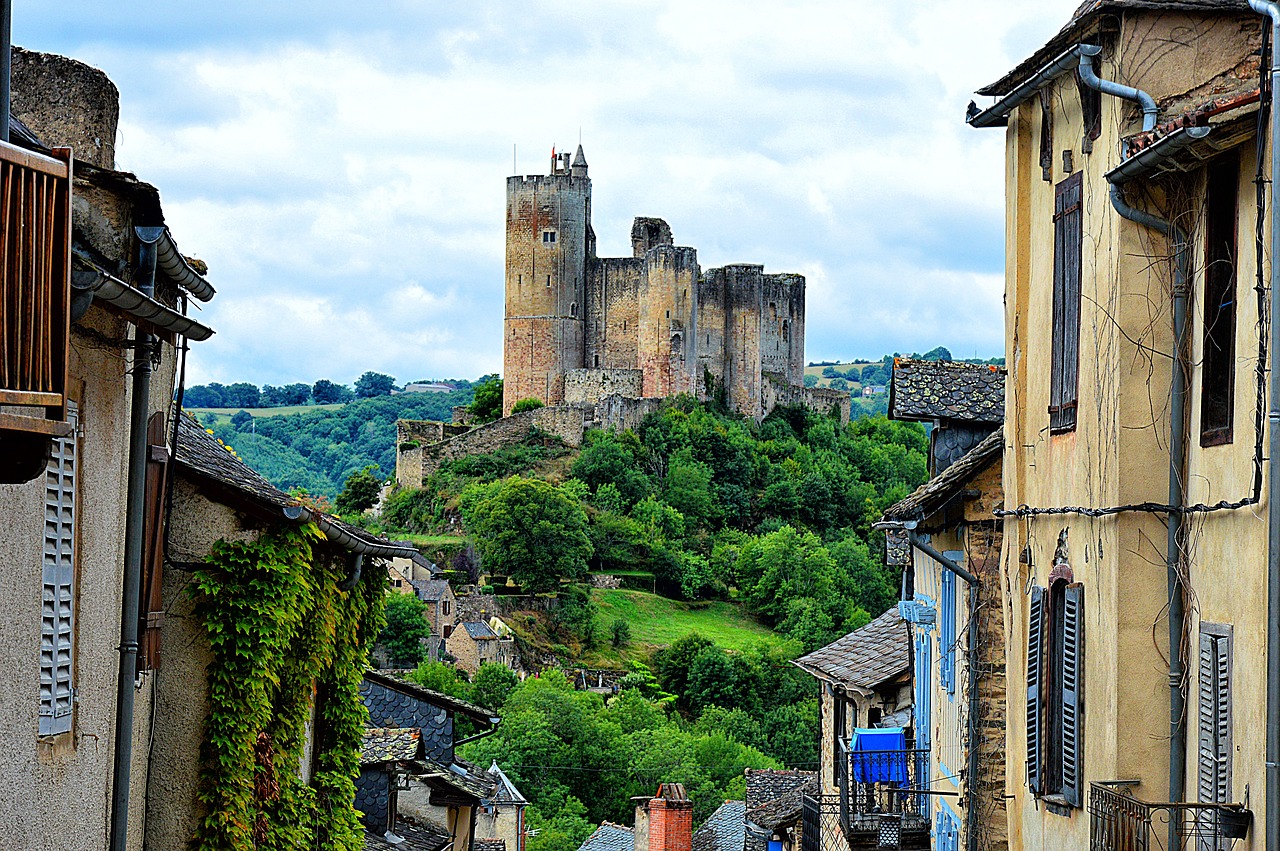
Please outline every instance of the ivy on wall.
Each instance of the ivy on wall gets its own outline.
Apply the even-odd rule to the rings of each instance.
[[[311,544],[322,537],[315,525],[280,527],[251,542],[219,541],[195,577],[196,611],[204,624],[214,657],[209,669],[210,709],[205,728],[198,798],[205,812],[191,846],[199,851],[245,851],[310,847],[354,851],[363,848],[363,829],[354,806],[354,779],[359,773],[359,751],[367,715],[358,692],[369,650],[382,627],[386,571],[366,570],[354,589],[344,592],[337,587],[351,571],[348,561],[316,557]],[[313,704],[315,708],[315,748],[309,785],[298,776]]]

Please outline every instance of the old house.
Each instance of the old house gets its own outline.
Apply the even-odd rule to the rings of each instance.
[[[1268,2],[1091,0],[1044,47],[980,93],[996,98],[988,108],[969,107],[971,126],[1006,128],[1006,400],[1002,580],[1008,641],[1007,800],[1010,847],[1043,849],[1216,848],[1280,848],[1280,701],[1277,562],[1280,497],[1280,422],[1266,430],[1266,371],[1276,364],[1275,210],[1268,160],[1277,149],[1265,118],[1276,115],[1268,79],[1276,54]]]
[[[897,793],[897,788],[921,789],[929,752],[915,747],[913,704],[911,634],[896,606],[859,629],[794,661],[795,665],[815,677],[821,685],[820,700],[821,726],[819,792],[803,797],[803,846],[805,850],[875,847],[883,834],[900,838],[905,849],[924,849],[929,847],[929,805],[925,795]]]
[[[485,621],[467,621],[460,624],[445,641],[446,652],[453,657],[457,666],[472,676],[478,672],[481,665],[488,663],[497,663],[513,669],[517,667],[518,655],[512,635],[501,636]]]
[[[483,803],[499,795],[499,778],[460,759],[455,747],[466,740],[455,736],[455,720],[459,715],[482,728],[479,737],[494,729],[500,721],[496,713],[458,699],[376,671],[366,671],[359,691],[369,714],[364,763],[357,784],[357,802],[364,814],[364,822],[369,835],[367,847],[399,847],[399,823],[445,835],[446,843],[423,851],[433,851],[445,847],[468,850],[477,836],[477,825]],[[370,743],[399,742],[397,749],[370,749]],[[518,834],[486,839],[519,839]],[[517,843],[511,841],[506,847],[518,851]]]
[[[199,262],[184,258],[167,228],[157,189],[113,167],[119,93],[103,73],[69,58],[13,50],[13,112],[0,111],[0,177],[5,188],[0,206],[0,376],[0,556],[6,565],[0,621],[0,688],[6,696],[0,731],[6,757],[0,764],[10,817],[0,824],[0,846],[39,849],[54,841],[66,849],[142,846],[147,778],[145,764],[153,697],[150,656],[138,650],[139,633],[150,623],[142,575],[158,563],[158,511],[164,491],[152,474],[172,442],[174,424],[170,413],[180,348],[212,336],[212,329],[186,316],[188,299],[210,300],[214,293]]]
[[[801,826],[804,798],[818,795],[820,788],[818,773],[813,771],[745,769],[745,801],[726,801],[693,833],[692,851],[798,851],[801,846]]]
[[[443,639],[449,639],[457,622],[457,599],[448,580],[442,579],[416,579],[408,581],[414,592],[426,605],[425,617],[432,627],[432,634]]]

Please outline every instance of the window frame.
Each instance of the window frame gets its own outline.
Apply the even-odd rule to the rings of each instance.
[[[1084,636],[1085,622],[1083,585],[1074,582],[1069,566],[1058,563],[1050,574],[1048,586],[1033,586],[1028,610],[1027,699],[1027,760],[1028,784],[1035,796],[1062,807],[1079,808],[1083,806],[1084,768]]]
[[[1054,228],[1051,370],[1049,415],[1051,435],[1072,432],[1076,429],[1079,397],[1079,355],[1083,233],[1083,171],[1078,171],[1056,185],[1053,220]]]
[[[1204,263],[1202,305],[1202,327],[1200,442],[1202,447],[1233,443],[1237,312],[1238,296],[1238,248],[1240,163],[1237,152],[1216,159],[1206,167],[1204,210]]]

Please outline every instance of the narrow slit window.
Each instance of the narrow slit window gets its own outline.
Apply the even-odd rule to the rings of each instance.
[[[1077,422],[1080,323],[1082,234],[1082,172],[1078,172],[1057,185],[1055,195],[1051,385],[1049,410],[1051,433],[1074,431]]]
[[[1233,156],[1214,163],[1208,169],[1205,206],[1205,246],[1203,359],[1201,397],[1201,446],[1231,443],[1233,437],[1232,430],[1235,368],[1236,282],[1236,239],[1238,203],[1239,164],[1237,158]]]
[[[551,287],[552,283],[552,276],[547,274],[546,279],[546,285],[547,287]]]

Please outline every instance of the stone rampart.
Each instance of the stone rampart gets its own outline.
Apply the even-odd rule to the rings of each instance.
[[[565,379],[565,402],[571,405],[594,405],[607,396],[616,395],[638,397],[642,395],[643,385],[643,372],[638,369],[578,369],[567,371]]]
[[[619,431],[637,428],[645,416],[660,409],[667,400],[654,398],[637,398],[618,395],[613,395],[601,399],[596,405],[594,427],[604,429],[613,428]]]
[[[524,412],[499,419],[438,442],[415,449],[401,450],[400,454],[411,455],[415,451],[420,452],[420,460],[415,470],[411,460],[406,460],[405,468],[409,475],[416,475],[417,479],[401,479],[399,458],[397,465],[397,481],[401,486],[420,487],[424,478],[434,472],[442,463],[472,455],[489,453],[526,440],[534,429],[559,438],[567,445],[575,448],[581,445],[585,419],[582,408],[566,406],[551,406]]]
[[[839,421],[843,424],[849,422],[851,411],[851,396],[846,392],[822,388],[808,388],[787,383],[781,375],[774,373],[764,373],[765,380],[761,389],[761,410],[766,414],[779,405],[799,405],[825,415],[830,414],[833,408],[838,409]]]

